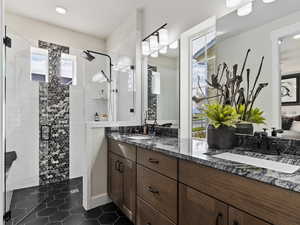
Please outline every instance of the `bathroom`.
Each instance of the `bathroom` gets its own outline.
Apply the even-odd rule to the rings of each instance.
[[[300,65],[300,2],[296,0],[189,0],[184,2],[167,0],[161,2],[140,0],[115,1],[90,0],[89,4],[79,0],[23,0],[0,0],[3,52],[0,56],[1,64],[1,183],[0,212],[4,215],[0,225],[83,225],[87,224],[106,225],[299,225],[300,189]]]

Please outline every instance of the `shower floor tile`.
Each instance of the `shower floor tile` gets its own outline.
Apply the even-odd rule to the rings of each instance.
[[[40,202],[40,204],[23,220],[17,223],[13,221],[13,220],[5,225],[78,225],[133,225],[113,203],[98,207],[86,212],[82,206],[82,178],[77,178],[57,184],[48,185],[47,187],[38,187],[33,191],[38,195],[39,190],[47,195],[47,198]],[[25,190],[23,194],[21,190],[17,190],[18,196],[26,196],[31,191]],[[16,211],[16,216],[24,211]],[[24,208],[25,203],[20,205]]]

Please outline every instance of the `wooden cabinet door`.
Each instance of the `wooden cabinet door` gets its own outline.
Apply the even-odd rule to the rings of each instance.
[[[127,217],[133,222],[135,222],[136,202],[136,163],[128,159],[122,159],[121,168],[120,167],[121,172],[123,175],[123,195],[122,210]]]
[[[228,206],[225,204],[208,196],[186,186],[187,185],[179,184],[179,225],[227,225],[228,217]]]
[[[270,225],[270,224],[263,221],[257,218],[243,212],[237,209],[229,207],[229,225]]]
[[[123,175],[120,171],[120,167],[123,159],[115,154],[109,153],[109,172],[108,176],[109,186],[108,184],[109,190],[109,195],[113,202],[121,208],[123,196]]]

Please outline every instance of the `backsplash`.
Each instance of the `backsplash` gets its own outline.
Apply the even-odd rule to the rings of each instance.
[[[251,135],[242,135],[236,134],[237,140],[237,146],[242,148],[249,149],[254,149],[261,152],[265,154],[283,154],[300,155],[300,140],[282,138],[269,136],[262,139],[260,137]]]
[[[109,127],[105,128],[105,132],[107,133],[118,132],[122,134],[142,134],[143,132],[143,126],[128,126],[124,127]],[[178,128],[159,127],[156,127],[156,136],[173,137],[179,138],[178,137]]]

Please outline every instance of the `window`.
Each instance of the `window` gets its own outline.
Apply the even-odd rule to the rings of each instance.
[[[48,82],[48,50],[37,48],[32,47],[31,50],[31,80],[33,81]]]
[[[77,79],[76,81],[77,65],[76,56],[66,54],[62,53],[61,58],[60,78],[62,83],[68,85],[76,85]]]

